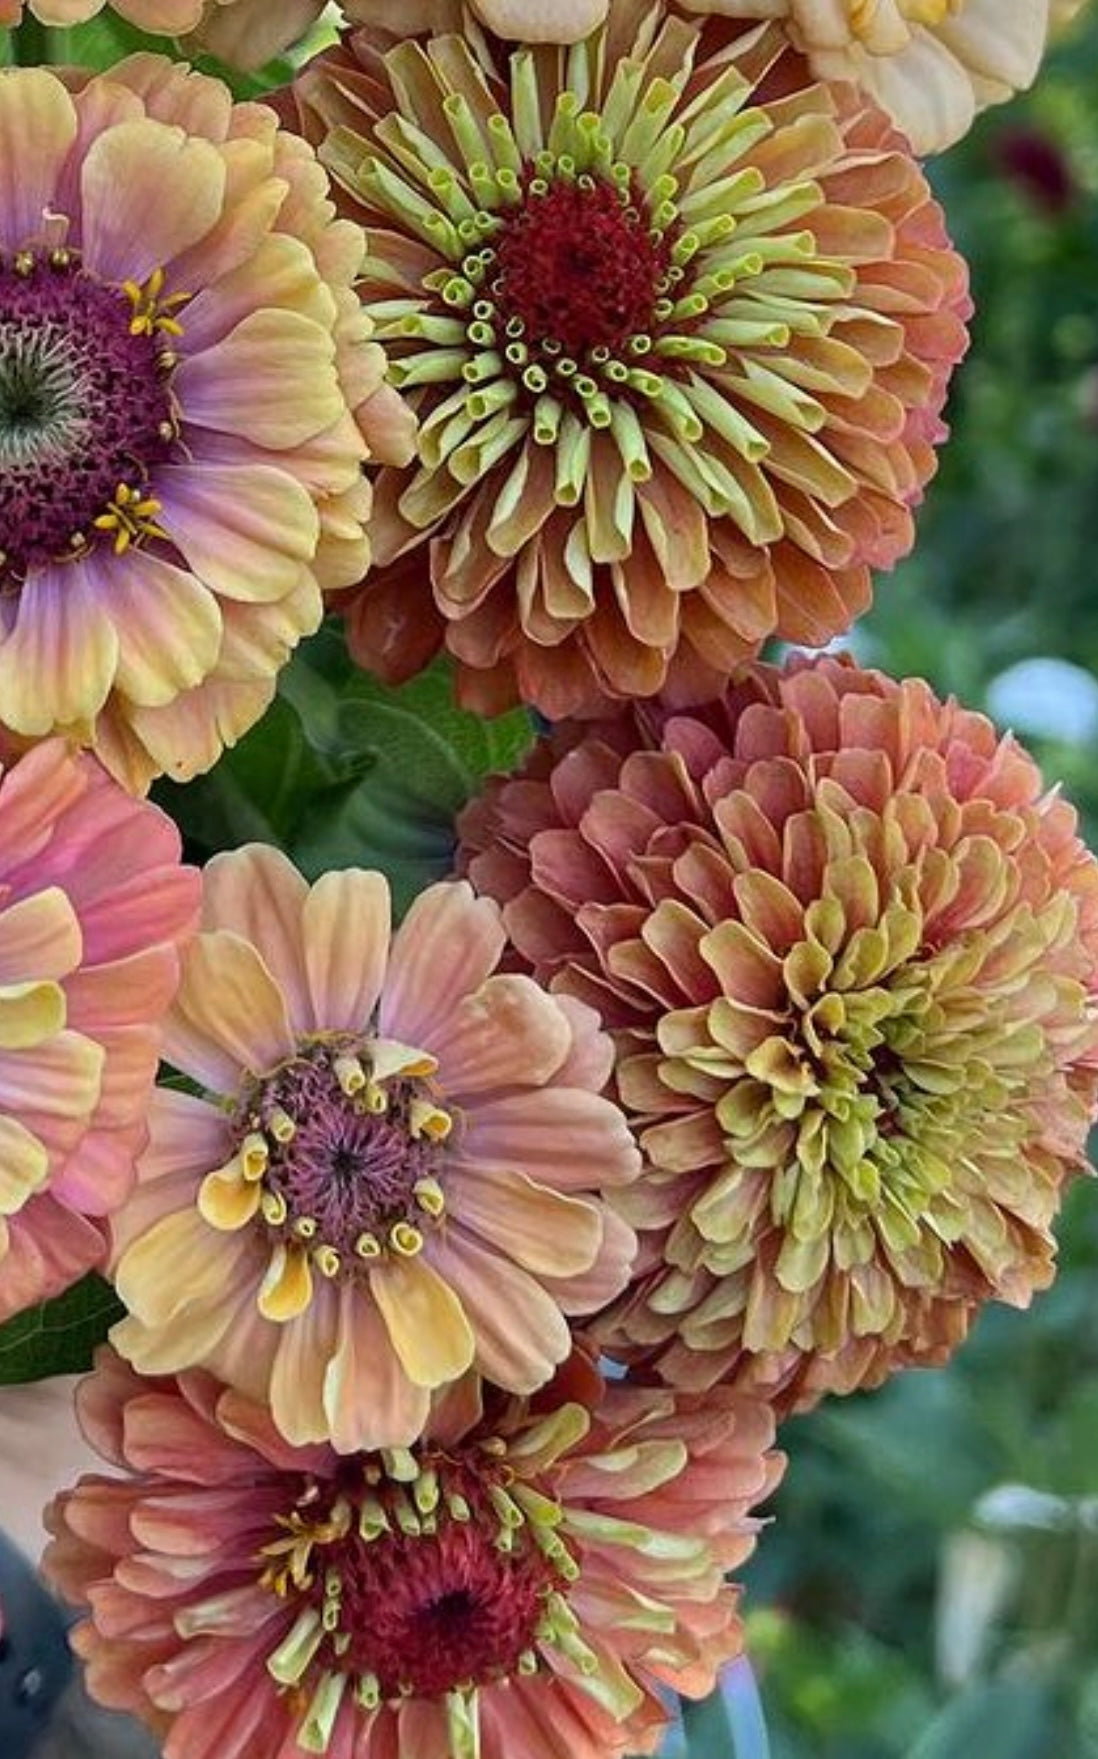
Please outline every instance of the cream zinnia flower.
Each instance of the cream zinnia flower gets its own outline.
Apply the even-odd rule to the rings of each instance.
[[[854,80],[877,99],[922,155],[943,150],[965,134],[979,111],[1028,87],[1036,76],[1051,28],[1074,16],[1082,0],[989,0],[679,0],[684,9],[747,22],[764,18],[781,18],[818,78]]]

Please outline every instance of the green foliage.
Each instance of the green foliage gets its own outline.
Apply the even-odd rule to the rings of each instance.
[[[301,649],[280,679],[280,694],[269,715],[206,776],[183,788],[161,783],[157,796],[182,826],[195,858],[254,839],[280,844],[311,877],[327,868],[357,865],[378,867],[389,877],[397,911],[402,913],[418,890],[447,874],[452,862],[455,816],[491,770],[513,768],[533,740],[531,719],[521,711],[486,722],[455,707],[448,668],[440,663],[404,687],[389,690],[350,665],[337,626],[331,625]]]
[[[110,1285],[96,1274],[89,1274],[58,1298],[14,1317],[0,1328],[0,1385],[30,1382],[60,1374],[80,1372],[89,1366],[94,1348],[104,1340],[110,1327],[123,1317],[124,1310]]]

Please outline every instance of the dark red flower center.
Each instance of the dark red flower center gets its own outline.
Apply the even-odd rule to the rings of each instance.
[[[652,333],[656,302],[665,289],[671,251],[668,239],[653,233],[645,198],[606,180],[587,177],[574,181],[558,180],[546,187],[536,177],[529,182],[523,204],[504,215],[504,230],[494,243],[500,279],[495,290],[498,308],[505,317],[520,319],[528,342],[553,345],[579,359],[595,348],[618,352],[632,337]]]
[[[21,581],[29,570],[78,553],[98,538],[117,535],[97,529],[94,520],[108,514],[122,484],[138,494],[152,467],[170,456],[177,432],[168,380],[173,357],[164,334],[154,324],[137,322],[139,307],[125,289],[108,285],[83,270],[71,252],[56,250],[49,253],[22,252],[0,262],[0,583]]]
[[[301,1508],[284,1524],[288,1535],[265,1549],[272,1561],[263,1580],[285,1598],[300,1594],[298,1628],[307,1632],[319,1614],[324,1637],[308,1644],[308,1668],[355,1676],[363,1701],[397,1699],[410,1693],[431,1698],[537,1669],[535,1643],[552,1632],[567,1581],[560,1566],[563,1549],[553,1527],[526,1516],[512,1495],[515,1477],[505,1462],[475,1448],[415,1457],[397,1450],[389,1476],[375,1470],[365,1497],[351,1488],[318,1513],[315,1506]],[[534,1506],[538,1514],[554,1505],[542,1492]]]

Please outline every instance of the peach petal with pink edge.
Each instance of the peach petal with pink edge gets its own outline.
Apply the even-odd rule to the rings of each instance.
[[[92,721],[106,701],[115,680],[119,649],[117,633],[87,572],[80,562],[32,573],[21,588],[13,626],[0,639],[0,698],[5,722],[17,732],[30,736],[47,734],[53,727]]]
[[[467,1116],[460,1146],[461,1158],[472,1166],[501,1170],[518,1168],[546,1186],[565,1191],[578,1191],[591,1186],[593,1166],[598,1165],[600,1183],[610,1186],[633,1181],[640,1167],[640,1156],[622,1116],[609,1100],[574,1089],[554,1086],[486,1101]]]
[[[12,253],[41,238],[44,216],[51,205],[55,184],[78,131],[72,97],[46,70],[27,69],[18,80],[5,71],[0,77],[0,247]],[[26,145],[33,140],[34,150],[29,152]]]
[[[228,930],[253,944],[282,992],[294,1026],[318,1025],[322,1022],[313,1015],[302,946],[303,910],[310,887],[284,852],[267,844],[253,844],[215,855],[203,869],[203,928]]]
[[[380,1446],[411,1445],[423,1432],[430,1407],[429,1391],[409,1380],[395,1353],[386,1325],[375,1307],[358,1299],[349,1284],[339,1291],[339,1314],[336,1346],[328,1364],[323,1387],[323,1401],[332,1446],[338,1452],[351,1453]]]
[[[175,383],[190,424],[243,438],[257,446],[275,451],[292,450],[337,421],[345,410],[335,362],[336,350],[330,329],[296,311],[271,309],[250,314],[222,341],[188,358],[179,369]]]
[[[204,237],[216,223],[223,205],[226,172],[222,155],[211,142],[185,136],[179,130],[151,120],[123,122],[98,137],[87,150],[81,175],[82,217],[81,246],[87,267],[105,280],[144,282],[157,269]]]
[[[82,572],[114,629],[118,647],[114,684],[131,702],[145,706],[163,706],[182,692],[201,683],[217,664],[222,639],[222,618],[216,597],[194,575],[143,550],[131,550],[106,562],[93,554],[84,562]]]
[[[282,994],[253,945],[227,930],[204,932],[193,941],[185,958],[180,989],[165,1029],[165,1054],[173,1063],[217,1093],[234,1095],[244,1073],[261,1074],[294,1054],[295,1040]]]
[[[554,1299],[542,1288],[535,1278],[471,1238],[464,1230],[454,1227],[432,1242],[432,1259],[451,1287],[458,1289],[475,1344],[475,1365],[486,1380],[527,1394],[545,1383],[568,1354],[571,1344],[569,1329]],[[515,1323],[515,1315],[522,1313],[521,1330]]]
[[[319,516],[306,492],[288,473],[263,465],[220,465],[167,465],[157,474],[156,489],[163,505],[162,520],[192,569],[218,593],[228,598],[256,604],[275,603],[294,588],[314,554],[319,532]]]
[[[323,1391],[328,1370],[337,1348],[339,1305],[335,1289],[321,1285],[307,1310],[292,1324],[279,1328],[269,1393],[272,1415],[277,1426],[288,1441],[300,1445],[323,1440],[329,1431],[329,1418],[324,1405]]]
[[[204,1225],[194,1210],[188,1209],[165,1216],[129,1247],[115,1269],[115,1281],[120,1297],[143,1327],[163,1329],[170,1321],[174,1328],[191,1301],[201,1301],[223,1290],[231,1290],[240,1252],[232,1235],[218,1235]],[[190,1357],[181,1343],[173,1366],[190,1367]]]
[[[480,988],[497,966],[507,940],[498,908],[488,900],[477,900],[466,882],[445,882],[427,888],[413,902],[393,940],[379,1015],[380,1034],[414,1044],[421,1043],[431,1026],[444,1030],[455,1007],[465,996]]]
[[[370,1270],[370,1288],[401,1366],[414,1385],[430,1390],[460,1377],[472,1365],[475,1339],[456,1291],[422,1257],[404,1259],[394,1257]]]
[[[35,976],[40,979],[64,978],[79,965],[83,950],[83,939],[80,920],[65,891],[60,886],[54,885],[11,903],[0,903],[0,987]]]
[[[425,1045],[441,1057],[444,1049],[446,1091],[462,1097],[502,1087],[545,1083],[556,1074],[571,1046],[571,1026],[550,995],[522,975],[500,974],[488,978],[481,988],[457,1004],[444,1031],[440,1029],[425,1035]]]
[[[382,873],[348,869],[324,874],[310,888],[302,908],[302,928],[309,988],[312,1002],[312,1022],[317,1028],[361,1030],[368,1026],[382,990],[388,957],[391,916],[389,886]]]
[[[448,1206],[455,1220],[491,1246],[504,1248],[520,1267],[538,1276],[567,1277],[586,1271],[596,1261],[602,1241],[602,1221],[598,1208],[576,1197],[566,1197],[517,1172],[493,1172],[468,1170],[462,1179],[453,1183]]]
[[[137,791],[146,790],[152,777],[163,772],[183,782],[212,767],[223,750],[230,747],[259,719],[275,696],[275,677],[241,683],[214,674],[199,688],[182,694],[172,703],[156,708],[131,707],[120,729],[120,738],[109,754],[112,768]],[[318,596],[316,622],[321,616]],[[106,747],[106,735],[99,735]]]

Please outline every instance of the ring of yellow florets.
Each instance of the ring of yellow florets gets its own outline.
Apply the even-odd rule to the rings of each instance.
[[[579,1565],[559,1532],[564,1511],[549,1491],[516,1475],[502,1438],[444,1451],[421,1443],[414,1452],[399,1447],[347,1465],[336,1485],[308,1481],[290,1514],[278,1518],[279,1535],[263,1547],[261,1585],[298,1608],[293,1624],[267,1662],[268,1672],[301,1715],[296,1739],[307,1752],[326,1752],[341,1703],[349,1691],[364,1712],[414,1695],[446,1702],[457,1753],[471,1750],[465,1737],[476,1728],[476,1688],[539,1672],[538,1645],[554,1645],[585,1673],[598,1665],[567,1602],[568,1585],[579,1575]]]
[[[466,487],[478,481],[525,435],[556,453],[556,505],[573,507],[582,495],[592,430],[608,429],[634,482],[653,475],[653,452],[714,517],[731,514],[754,543],[781,537],[781,517],[757,470],[771,451],[771,420],[809,435],[825,424],[828,414],[789,365],[791,336],[822,337],[856,288],[853,265],[822,257],[810,230],[787,229],[825,203],[821,186],[807,175],[773,187],[746,155],[778,126],[765,107],[746,108],[753,88],[739,69],[727,66],[703,92],[684,102],[685,73],[670,80],[654,74],[642,57],[622,59],[599,109],[584,107],[602,45],[597,37],[576,53],[584,68],[558,97],[543,145],[534,57],[521,48],[510,56],[511,118],[497,110],[484,121],[439,73],[440,100],[455,146],[449,162],[439,162],[440,142],[420,158],[417,119],[398,110],[354,156],[333,167],[370,209],[435,250],[443,266],[423,276],[421,297],[366,299],[399,388],[423,392],[420,474],[401,497],[401,512],[414,523],[429,523],[455,497],[432,482],[439,470]],[[837,157],[842,146],[822,92],[817,106]],[[373,248],[384,259],[385,232],[377,233]],[[554,283],[564,321],[554,319]],[[585,296],[589,322],[576,322]]]
[[[178,360],[172,343],[182,333],[176,311],[189,295],[162,297],[163,273],[156,270],[144,284],[104,282],[83,268],[78,251],[59,245],[0,255],[0,589],[17,590],[31,569],[82,558],[98,543],[110,543],[117,552],[165,534],[157,522],[160,504],[147,486],[154,467],[173,456],[179,441],[179,416],[170,383]]]
[[[275,1263],[285,1269],[309,1264],[328,1279],[360,1277],[386,1253],[410,1258],[423,1249],[425,1228],[435,1225],[445,1212],[445,1194],[438,1178],[442,1148],[454,1120],[439,1103],[431,1078],[438,1066],[431,1055],[397,1043],[353,1034],[331,1034],[302,1040],[297,1055],[265,1077],[249,1081],[233,1111],[234,1151],[227,1163],[207,1175],[199,1191],[199,1209],[209,1224],[230,1232],[258,1220],[271,1243]]]

